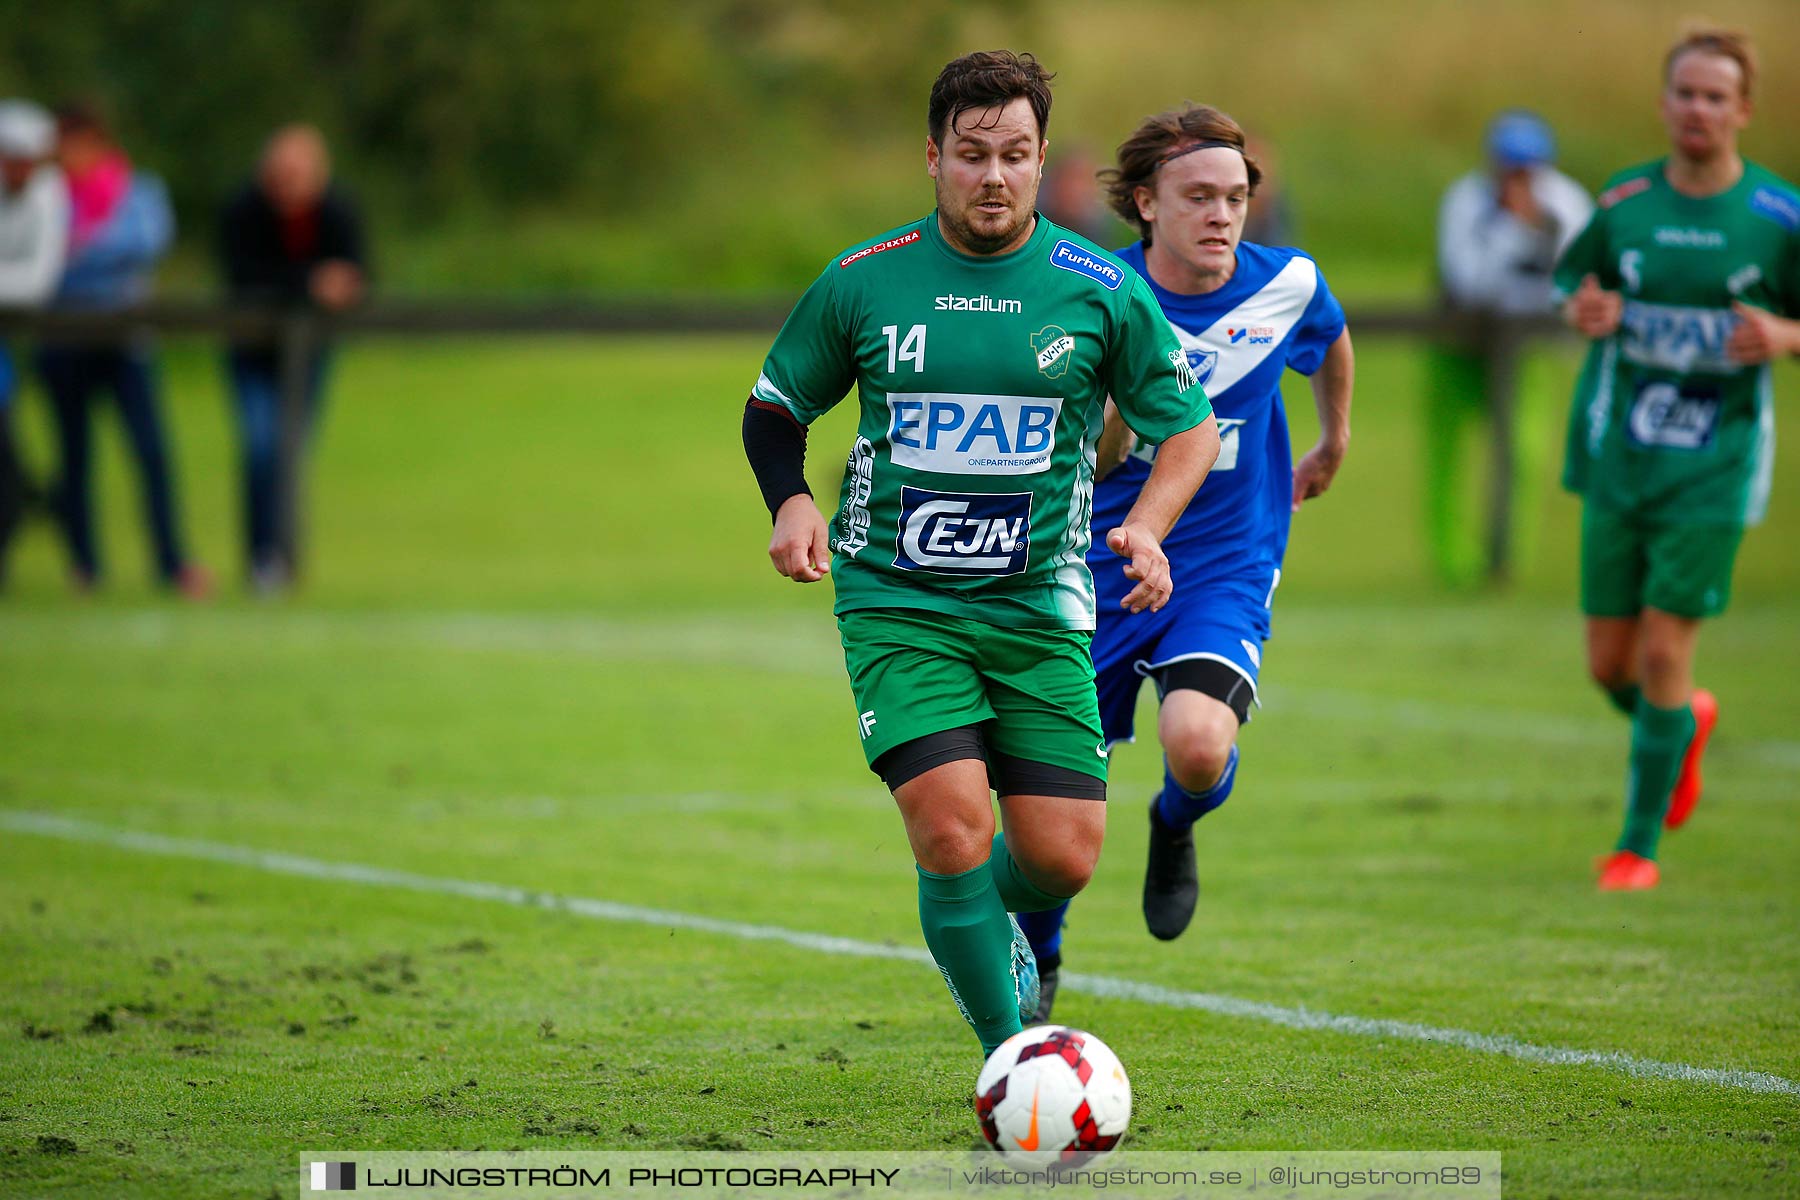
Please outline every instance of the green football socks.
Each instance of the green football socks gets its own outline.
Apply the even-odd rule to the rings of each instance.
[[[1635,718],[1641,697],[1641,690],[1638,684],[1632,683],[1615,688],[1604,688],[1609,700],[1619,712],[1629,718]]]
[[[1690,706],[1663,710],[1641,699],[1633,719],[1625,825],[1616,849],[1630,851],[1650,860],[1655,858],[1663,827],[1663,819],[1689,743],[1697,727]]]
[[[994,838],[988,866],[1004,907],[1008,912],[1023,913],[1043,911],[1055,908],[1065,903],[1071,897],[1055,895],[1043,890],[1030,881],[1007,848],[1003,833],[997,833]]]
[[[1022,1028],[1017,987],[1011,968],[1012,926],[988,862],[969,871],[946,876],[918,868],[920,919],[925,941],[965,1019],[973,1026],[986,1055]]]

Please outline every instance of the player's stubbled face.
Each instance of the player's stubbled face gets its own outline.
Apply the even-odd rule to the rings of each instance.
[[[1158,171],[1154,189],[1139,189],[1139,212],[1153,223],[1153,243],[1166,249],[1191,270],[1202,275],[1212,275],[1231,269],[1248,212],[1250,185],[1243,155],[1227,146],[1188,152],[1164,164]]]
[[[1749,104],[1742,91],[1743,79],[1739,65],[1730,57],[1691,51],[1678,58],[1671,69],[1661,97],[1662,114],[1672,146],[1682,157],[1692,160],[1706,160],[1726,151],[1733,143],[1736,135],[1749,121]]]
[[[1039,134],[1036,118],[1027,98],[1017,98],[1002,106],[958,112],[950,121],[941,147],[928,138],[928,170],[934,179],[938,214],[943,231],[952,243],[971,253],[990,254],[1013,249],[1029,237],[1046,146]]]

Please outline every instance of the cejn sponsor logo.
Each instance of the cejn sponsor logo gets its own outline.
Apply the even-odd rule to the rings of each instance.
[[[1690,451],[1704,450],[1712,442],[1721,400],[1716,391],[1691,389],[1683,390],[1673,383],[1660,381],[1645,385],[1639,392],[1629,415],[1628,428],[1632,441],[1641,446]]]
[[[1117,290],[1124,280],[1123,270],[1113,264],[1068,240],[1060,240],[1054,246],[1050,256],[1051,265],[1096,279],[1110,290]]]
[[[1729,309],[1659,305],[1635,301],[1626,301],[1618,334],[1621,357],[1634,364],[1686,373],[1696,371],[1735,373],[1741,368],[1724,350],[1738,319]]]
[[[1022,302],[1016,299],[1004,299],[988,295],[972,296],[943,295],[935,298],[934,307],[936,311],[966,312],[1022,313]]]
[[[1227,329],[1228,340],[1234,345],[1246,344],[1253,345],[1269,345],[1273,343],[1276,330],[1271,326],[1258,326],[1256,327],[1240,327]]]
[[[948,393],[893,393],[888,396],[890,459],[897,466],[945,474],[1035,474],[1049,469],[1055,446],[1055,432],[1063,401],[1061,397],[998,396]]]
[[[878,243],[855,251],[840,260],[839,268],[845,268],[866,257],[910,244],[919,240],[922,234],[916,229],[904,235]]]
[[[895,568],[956,576],[1006,576],[1024,572],[1028,561],[1032,493],[953,493],[903,486]]]

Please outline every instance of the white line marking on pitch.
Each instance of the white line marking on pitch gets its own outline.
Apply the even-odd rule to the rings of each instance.
[[[333,862],[227,844],[118,829],[50,814],[0,810],[0,826],[16,832],[90,843],[149,854],[214,861],[276,873],[397,888],[571,913],[599,920],[685,929],[745,940],[772,941],[822,953],[933,964],[923,948],[897,946],[531,890],[508,885],[421,875],[360,864]],[[1527,1043],[1512,1037],[1281,1006],[1214,994],[1184,991],[1113,977],[1066,973],[1061,985],[1072,992],[1261,1021],[1293,1029],[1437,1043],[1544,1064],[1597,1066],[1640,1078],[1711,1084],[1767,1094],[1800,1095],[1800,1083],[1761,1071],[1708,1068],[1641,1058],[1619,1052],[1585,1051]]]

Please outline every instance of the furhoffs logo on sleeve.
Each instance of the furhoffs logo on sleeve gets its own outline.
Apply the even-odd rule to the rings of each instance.
[[[310,1163],[310,1191],[327,1191],[356,1190],[356,1165],[351,1162],[314,1162]]]
[[[1048,378],[1055,379],[1062,377],[1067,371],[1075,344],[1075,339],[1059,326],[1049,325],[1036,333],[1030,335],[1030,345],[1035,356],[1038,369]]]
[[[1117,291],[1124,279],[1123,269],[1101,256],[1067,240],[1060,240],[1054,246],[1050,256],[1050,262],[1053,266],[1090,277],[1098,281],[1109,290]]]

